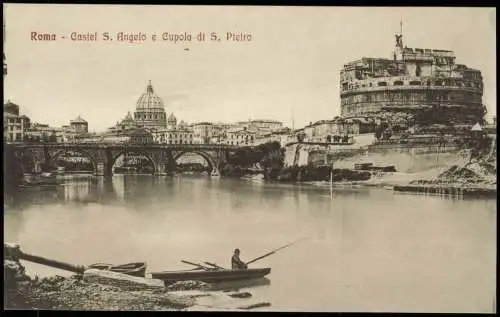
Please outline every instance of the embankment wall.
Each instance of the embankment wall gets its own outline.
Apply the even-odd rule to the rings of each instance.
[[[453,165],[459,165],[467,163],[470,155],[469,151],[460,151],[452,147],[438,149],[437,146],[428,146],[426,147],[371,147],[361,153],[348,157],[344,157],[336,158],[334,153],[332,158],[333,164],[335,168],[353,168],[355,163],[372,163],[375,165],[386,165],[393,164],[398,172],[411,173],[421,172],[435,168],[451,167]]]

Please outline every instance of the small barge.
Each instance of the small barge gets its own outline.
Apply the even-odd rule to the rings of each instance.
[[[492,198],[497,196],[497,192],[496,188],[465,187],[453,186],[427,185],[398,185],[393,187],[394,191],[402,192],[421,193],[425,194],[446,195],[468,197],[490,197]]]

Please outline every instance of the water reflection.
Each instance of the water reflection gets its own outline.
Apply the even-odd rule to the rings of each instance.
[[[401,195],[382,189],[333,188],[286,184],[262,183],[204,177],[157,177],[142,175],[117,175],[110,179],[95,177],[64,180],[65,184],[53,190],[23,190],[5,212],[5,240],[20,243],[25,250],[71,263],[86,264],[99,262],[116,263],[147,261],[150,271],[185,269],[179,260],[208,261],[227,267],[234,247],[241,248],[244,261],[256,257],[304,236],[310,238],[293,247],[256,263],[254,267],[272,267],[271,283],[258,288],[253,295],[273,304],[272,309],[318,311],[425,311],[442,312],[453,311],[482,312],[491,311],[491,296],[495,293],[496,267],[496,200],[453,200],[436,196]]]
[[[248,288],[252,288],[261,286],[270,285],[272,280],[268,280],[270,279],[263,277],[265,278],[254,279],[239,281],[224,282],[222,283],[212,284],[212,290],[232,290],[237,291],[241,289]]]
[[[64,184],[65,186],[62,187],[62,190],[58,191],[63,197],[65,202],[74,201],[87,201],[90,193],[91,185],[92,185],[90,181],[85,181],[80,180],[76,181],[70,181]]]

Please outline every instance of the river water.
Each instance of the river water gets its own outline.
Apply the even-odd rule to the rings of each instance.
[[[64,186],[51,190],[25,190],[4,213],[5,241],[20,243],[22,251],[76,264],[146,262],[151,271],[188,268],[179,260],[206,261],[229,267],[233,248],[240,248],[243,261],[251,259],[302,237],[309,238],[256,263],[250,267],[271,267],[270,284],[252,288],[253,298],[272,303],[271,310],[286,311],[359,311],[420,312],[493,312],[496,308],[496,200],[458,200],[440,197],[397,194],[387,190],[372,188],[359,189],[337,188],[333,190],[305,185],[274,184],[237,180],[202,177],[157,177],[142,175],[114,176],[111,182],[98,177],[66,179]],[[30,263],[26,269],[41,276],[66,273]]]

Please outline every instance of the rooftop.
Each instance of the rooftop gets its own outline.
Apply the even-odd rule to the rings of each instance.
[[[209,122],[197,122],[199,123],[195,123],[191,124],[194,126],[203,125],[213,125],[213,123]]]
[[[87,121],[80,117],[82,116],[78,115],[79,116],[75,119],[70,121],[72,123],[87,123]]]

